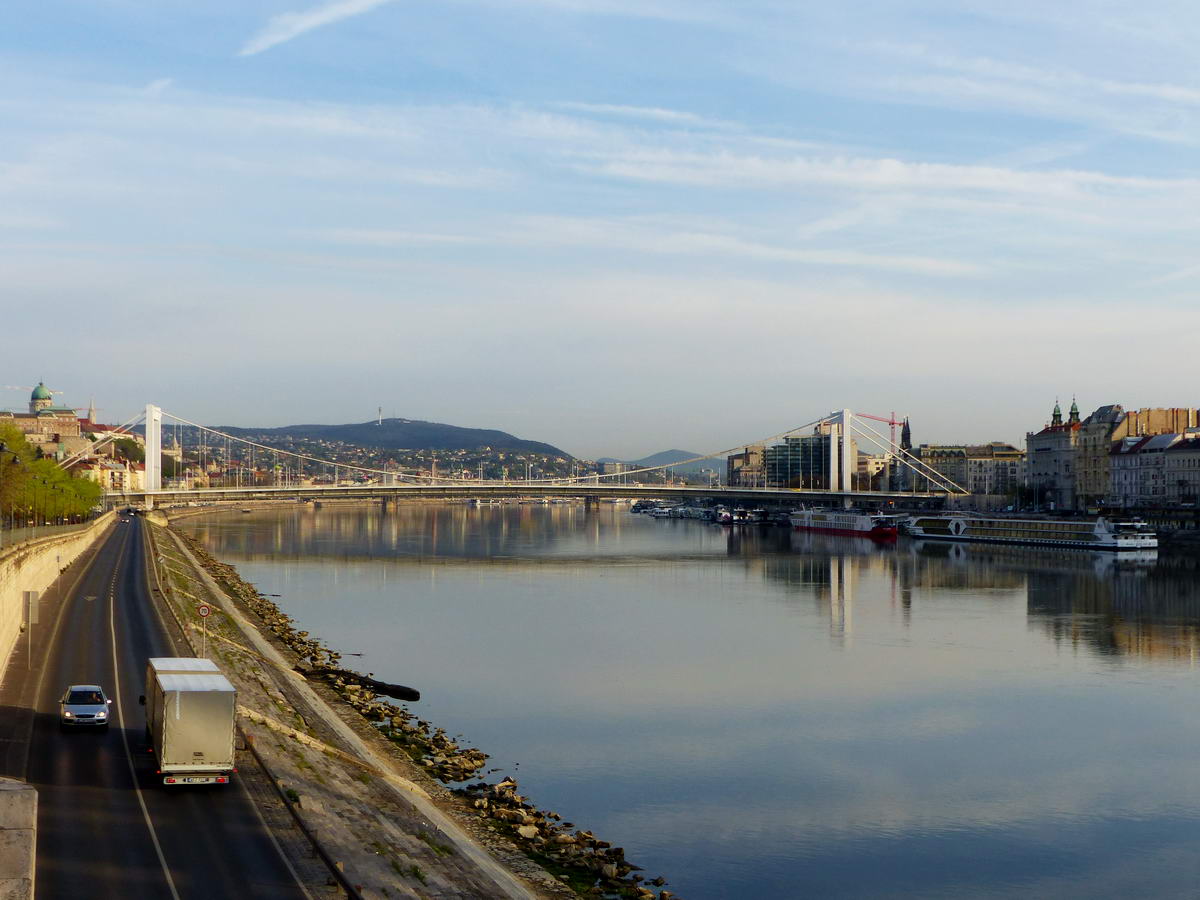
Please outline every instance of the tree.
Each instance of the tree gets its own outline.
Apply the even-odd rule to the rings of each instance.
[[[90,480],[73,476],[59,467],[54,460],[42,457],[37,447],[31,446],[20,431],[10,424],[0,425],[0,479],[0,516],[11,522],[18,520],[44,522],[63,522],[86,517],[99,502],[102,494],[100,486]]]
[[[131,438],[123,438],[114,441],[113,445],[115,455],[130,462],[139,463],[145,463],[145,453],[144,448]]]

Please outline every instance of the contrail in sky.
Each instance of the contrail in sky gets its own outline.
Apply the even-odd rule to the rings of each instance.
[[[395,0],[338,0],[303,12],[288,12],[272,17],[261,31],[243,46],[238,55],[243,56],[255,55],[314,29],[341,21],[370,11]]]

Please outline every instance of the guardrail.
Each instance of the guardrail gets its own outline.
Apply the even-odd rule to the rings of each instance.
[[[66,534],[90,527],[94,520],[89,520],[82,523],[48,526],[37,526],[9,529],[0,528],[0,552],[11,548],[20,544],[45,537]]]

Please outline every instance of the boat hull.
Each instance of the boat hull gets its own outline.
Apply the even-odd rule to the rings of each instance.
[[[1038,547],[1053,547],[1112,552],[1124,552],[1157,550],[1157,539],[1148,543],[1136,542],[1106,543],[1048,539],[1018,539],[951,536],[922,533],[913,533],[913,537],[918,539],[960,543],[974,543],[999,544]]]
[[[917,515],[908,520],[907,532],[916,539],[968,543],[982,543],[1065,548],[1117,552],[1155,550],[1158,544],[1157,536],[1142,523],[1110,523],[1101,518],[1092,523],[1085,520],[1051,520],[990,519],[979,517]]]
[[[897,539],[898,527],[892,522],[880,522],[878,517],[867,514],[848,512],[823,512],[800,510],[793,513],[788,517],[794,531],[826,534],[839,536],[864,537],[879,541],[890,541]]]

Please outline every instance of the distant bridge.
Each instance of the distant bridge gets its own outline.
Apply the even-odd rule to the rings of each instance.
[[[110,506],[147,505],[162,507],[196,504],[232,504],[258,501],[452,499],[504,500],[509,499],[569,499],[590,502],[631,499],[710,500],[720,503],[759,506],[818,504],[881,506],[942,503],[948,495],[943,492],[827,491],[792,489],[665,485],[647,485],[526,482],[515,481],[506,483],[493,482],[417,485],[348,485],[227,487],[111,493],[106,496]]]
[[[624,498],[720,498],[728,502],[780,504],[806,502],[848,505],[855,503],[880,506],[901,502],[942,500],[967,491],[895,443],[895,414],[890,419],[840,410],[767,438],[691,459],[611,473],[564,477],[493,480],[439,477],[435,474],[402,472],[337,462],[268,446],[216,430],[167,413],[153,405],[116,430],[125,433],[139,421],[145,424],[146,466],[144,491],[108,494],[108,504],[136,503],[145,506],[275,499],[460,498],[493,499],[518,497],[603,499]],[[809,428],[819,444],[800,464],[804,477],[787,479],[800,488],[692,486],[627,483],[640,474],[667,470],[685,464],[728,457],[751,445],[764,446],[773,441],[808,450],[812,441],[791,442]],[[164,416],[196,431],[198,464],[205,481],[214,468],[222,475],[222,487],[162,487],[162,428]],[[854,490],[859,461],[856,449],[860,441],[873,446],[889,465],[908,472],[914,485],[920,479],[936,489],[922,492]],[[303,483],[306,470],[323,472],[330,484]],[[892,425],[891,436],[882,435],[866,418]],[[67,467],[102,444],[97,444],[60,464]],[[261,485],[263,470],[274,483]],[[766,464],[764,455],[762,477],[766,482]]]

